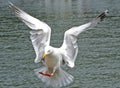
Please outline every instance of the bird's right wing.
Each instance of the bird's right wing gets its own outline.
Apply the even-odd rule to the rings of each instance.
[[[97,17],[91,21],[87,23],[77,27],[74,27],[70,29],[65,32],[64,37],[63,45],[61,47],[61,51],[63,51],[64,56],[64,60],[68,62],[68,66],[73,67],[74,67],[74,63],[76,59],[78,52],[77,40],[77,36],[82,32],[91,28],[95,26],[105,18],[108,12],[108,10],[107,10],[101,14]]]
[[[17,7],[11,3],[9,3],[9,7],[15,12],[16,16],[20,18],[28,27],[32,29],[30,32],[31,36],[30,37],[36,54],[35,62],[37,63],[40,62],[41,58],[42,58],[42,54],[43,54],[45,46],[49,46],[51,33],[51,28],[45,23],[31,16],[22,10]]]

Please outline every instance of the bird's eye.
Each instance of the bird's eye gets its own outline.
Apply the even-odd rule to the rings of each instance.
[[[47,51],[50,52],[50,50]]]

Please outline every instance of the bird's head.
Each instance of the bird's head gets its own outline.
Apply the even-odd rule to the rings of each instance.
[[[47,55],[49,55],[53,53],[53,49],[49,47],[45,48],[45,51],[43,55],[42,56],[43,59],[45,59]]]

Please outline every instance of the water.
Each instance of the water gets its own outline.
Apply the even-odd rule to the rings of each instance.
[[[89,21],[96,16],[106,9],[109,9],[110,14],[103,22],[96,27],[79,35],[78,42],[79,47],[79,51],[78,56],[76,61],[76,65],[74,69],[66,68],[67,71],[75,77],[74,81],[71,85],[62,88],[120,88],[120,34],[120,24],[119,26],[120,20],[120,0],[12,0],[13,3],[33,16],[45,22],[52,27],[52,38],[51,45],[58,47],[62,44],[64,32],[71,27],[83,24]],[[41,64],[36,64],[32,61],[34,61],[35,55],[31,42],[29,38],[29,28],[25,25],[18,19],[13,14],[8,7],[8,3],[4,0],[0,0],[0,88],[43,88],[44,84],[35,76],[33,70],[43,65]]]

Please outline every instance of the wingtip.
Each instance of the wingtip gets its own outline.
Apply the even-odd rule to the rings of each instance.
[[[110,11],[106,10],[103,12],[107,15],[110,13],[108,12]]]
[[[9,3],[9,7],[14,13],[15,11],[16,16],[21,10],[17,7],[11,2],[8,2]]]
[[[108,14],[109,12],[110,11],[106,10],[104,12],[100,14],[97,18],[100,18],[101,22]]]
[[[9,1],[8,2],[9,6],[13,6],[13,3]]]
[[[7,5],[11,8],[15,5],[11,2],[9,1],[8,0],[9,5]]]

